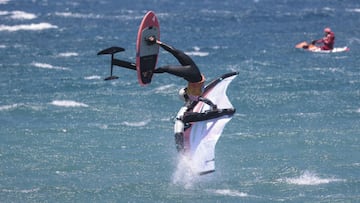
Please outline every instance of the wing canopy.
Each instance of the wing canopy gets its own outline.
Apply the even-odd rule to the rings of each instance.
[[[222,133],[225,126],[231,119],[235,109],[227,97],[226,93],[228,86],[238,73],[229,73],[215,80],[205,87],[203,97],[207,98],[217,105],[219,109],[232,110],[232,113],[208,120],[191,123],[191,126],[184,131],[184,154],[191,162],[192,171],[201,175],[213,172],[215,171],[215,146]],[[202,102],[198,102],[192,107],[192,112],[203,113],[210,110],[210,106]]]

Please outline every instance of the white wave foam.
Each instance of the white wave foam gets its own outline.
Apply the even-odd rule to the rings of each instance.
[[[188,55],[193,56],[199,56],[201,57],[210,55],[209,54],[209,52],[202,52],[200,51],[200,47],[195,46],[194,48],[193,46],[194,50],[195,51],[184,52]]]
[[[62,17],[73,18],[87,18],[98,19],[102,17],[100,15],[88,14],[73,13],[69,12],[55,12],[55,15]]]
[[[19,191],[22,193],[28,194],[26,193],[32,193],[40,191],[40,188],[36,188],[32,189],[24,189]]]
[[[0,0],[0,4],[7,4],[9,1],[10,0]]]
[[[22,11],[12,11],[11,14],[10,18],[20,20],[31,20],[37,18],[37,16],[35,14],[29,13]]]
[[[190,52],[185,52],[187,55],[192,56],[198,56],[202,57],[210,55],[209,54],[209,52],[204,52],[196,51],[192,51]]]
[[[301,185],[312,185],[327,184],[333,182],[344,181],[340,179],[330,178],[321,178],[317,176],[318,175],[314,173],[309,171],[305,171],[300,177],[292,178],[286,178],[285,181],[286,182],[290,184]]]
[[[11,111],[17,109],[28,109],[32,110],[37,111],[42,109],[41,105],[37,104],[30,104],[18,103],[14,103],[16,104],[4,105],[0,106],[0,111]]]
[[[134,122],[128,122],[126,121],[121,123],[124,125],[134,127],[141,127],[146,125],[151,121],[149,120],[144,120],[146,121]]]
[[[50,103],[51,104],[55,106],[68,107],[88,107],[88,105],[83,103],[78,102],[70,100],[55,100]]]
[[[0,48],[6,48],[6,45],[0,45]]]
[[[39,188],[33,188],[35,189],[30,189],[16,190],[4,189],[0,190],[3,192],[12,193],[20,193],[18,192],[22,193],[26,193],[24,194],[37,192],[41,189]]]
[[[61,57],[72,57],[80,55],[79,54],[75,52],[66,52],[62,53],[59,53],[58,56]]]
[[[13,104],[9,105],[6,105],[0,106],[0,111],[5,111],[17,108],[19,105],[20,104]]]
[[[176,85],[172,84],[167,84],[169,85],[165,85],[155,88],[155,93],[172,93],[174,91],[175,87],[174,86]]]
[[[92,75],[94,76],[89,76],[85,77],[85,80],[96,80],[101,79],[101,77],[96,75]]]
[[[71,70],[71,69],[63,67],[54,66],[50,64],[42,63],[34,62],[30,65],[40,68],[47,69],[63,70]]]
[[[6,31],[13,32],[22,30],[33,31],[43,30],[47,29],[58,28],[57,26],[47,23],[43,22],[44,23],[32,24],[25,24],[9,26],[7,25],[0,25],[0,31]]]
[[[239,197],[246,197],[249,195],[246,193],[235,190],[223,189],[217,189],[219,190],[214,190],[211,192],[215,192],[213,193],[226,196]]]
[[[346,9],[347,12],[353,12],[360,13],[360,8],[356,8],[352,9]]]

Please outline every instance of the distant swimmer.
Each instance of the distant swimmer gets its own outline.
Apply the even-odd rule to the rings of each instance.
[[[313,45],[318,44],[322,44],[324,45],[320,47],[322,51],[323,50],[333,50],[335,41],[335,36],[334,32],[332,32],[331,28],[328,27],[324,29],[325,36],[321,39],[317,40],[313,40],[312,43]]]

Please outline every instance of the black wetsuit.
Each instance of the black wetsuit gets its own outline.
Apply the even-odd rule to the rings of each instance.
[[[161,67],[159,67],[153,72],[158,73],[166,72],[183,78],[187,81],[191,83],[194,83],[199,82],[202,80],[202,76],[197,66],[191,58],[183,52],[172,47],[164,43],[160,42],[158,44],[164,49],[170,53],[178,60],[181,65],[182,66],[169,65]]]

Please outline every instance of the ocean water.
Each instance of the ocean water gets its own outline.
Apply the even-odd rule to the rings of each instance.
[[[65,0],[61,1],[35,0],[30,1],[0,0],[0,202],[360,202],[360,26],[360,2],[356,0],[275,0],[183,1],[177,2],[166,0],[115,1]],[[154,10],[160,21],[162,40],[191,54],[209,81],[227,72],[238,71],[240,75],[229,85],[228,96],[238,111],[225,129],[216,147],[216,173],[198,177],[184,174],[174,144],[172,120],[182,104],[177,95],[177,90],[185,85],[184,80],[165,74],[155,75],[150,86],[139,87],[134,71],[116,68],[115,75],[119,76],[119,80],[103,81],[109,74],[109,57],[96,55],[98,51],[111,46],[123,46],[127,51],[117,54],[117,58],[134,61],[136,33],[142,17],[149,10]],[[327,54],[312,53],[293,48],[297,43],[321,38],[325,26],[330,26],[336,33],[336,47],[349,46],[350,52]],[[176,64],[175,60],[165,52],[161,51],[158,65]]]

